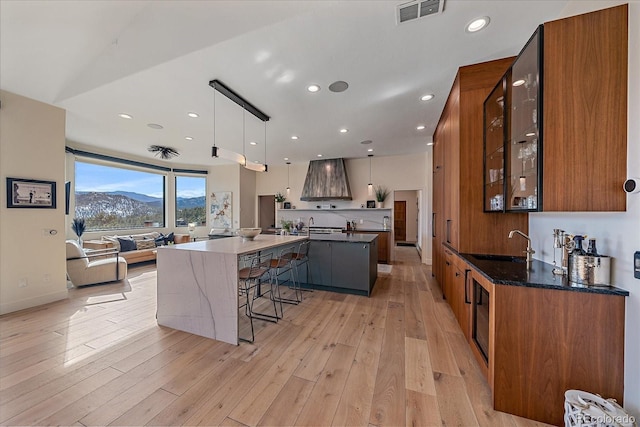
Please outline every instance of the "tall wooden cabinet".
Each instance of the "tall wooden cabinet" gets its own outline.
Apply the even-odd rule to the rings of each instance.
[[[525,248],[524,241],[507,238],[509,231],[515,228],[528,233],[528,214],[517,213],[498,215],[483,212],[483,102],[512,62],[513,57],[462,67],[458,71],[445,107],[434,135],[433,178],[433,273],[442,287],[444,276],[444,260],[443,243],[462,253],[490,253],[520,255]]]

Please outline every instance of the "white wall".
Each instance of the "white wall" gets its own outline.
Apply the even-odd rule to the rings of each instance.
[[[252,228],[257,226],[257,203],[256,185],[257,177],[260,173],[241,167],[240,168],[240,194],[240,210],[239,215],[240,227]]]
[[[612,276],[614,284],[631,292],[626,302],[625,371],[625,384],[624,407],[640,420],[640,333],[638,327],[640,323],[640,280],[633,278],[633,253],[640,249],[640,194],[627,195],[627,211],[623,213],[542,213],[530,214],[529,228],[536,252],[536,258],[549,262],[553,259],[552,233],[554,228],[561,228],[573,234],[586,234],[597,239],[599,253],[614,257]],[[640,1],[631,1],[629,9],[629,46],[628,129],[627,176],[640,177],[640,97],[640,83],[637,77],[640,75]],[[568,4],[561,17],[565,17],[626,3],[615,1],[574,1]],[[606,367],[594,366],[593,369],[606,369]],[[589,328],[588,319],[585,319],[585,327]]]
[[[65,110],[4,91],[0,91],[0,182],[2,204],[0,208],[0,314],[31,307],[66,298],[67,294],[65,256],[65,221],[64,208],[65,158],[64,154],[65,136]],[[56,181],[56,209],[8,209],[6,203],[6,177]],[[26,280],[27,287],[18,287],[19,280]],[[44,230],[56,230],[58,234],[52,235]]]
[[[392,193],[385,202],[385,208],[393,208],[393,191],[410,189],[421,190],[427,196],[422,199],[428,206],[421,207],[422,241],[421,243],[423,262],[431,264],[431,239],[425,236],[431,236],[431,223],[431,174],[432,166],[431,155],[432,149],[425,152],[411,155],[376,157],[371,158],[371,179],[374,185],[383,185],[390,189]],[[369,200],[376,200],[373,196],[368,196],[367,187],[369,180],[369,158],[345,159],[346,168],[353,200],[349,201],[330,201],[338,208],[359,208]],[[257,195],[265,195],[274,194],[279,191],[284,193],[287,186],[287,164],[269,166],[269,172],[257,174],[256,189]],[[309,162],[291,163],[289,173],[289,184],[292,190],[286,199],[299,209],[314,209],[319,202],[307,202],[299,201]]]

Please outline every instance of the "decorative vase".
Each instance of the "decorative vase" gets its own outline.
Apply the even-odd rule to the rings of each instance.
[[[81,236],[78,236],[78,244],[81,249],[83,246],[83,242]]]
[[[384,206],[384,202],[382,201],[377,201],[376,203],[376,207],[379,208],[383,208]]]
[[[276,208],[279,209],[283,209],[283,202],[276,202]]]

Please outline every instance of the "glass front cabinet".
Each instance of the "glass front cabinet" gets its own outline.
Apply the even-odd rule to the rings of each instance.
[[[542,61],[542,39],[543,27],[540,26],[517,57],[512,66],[486,100],[484,106],[485,133],[484,190],[484,210],[488,212],[541,211],[542,189],[542,152],[541,148],[542,138],[542,97],[541,79]],[[500,121],[500,129],[495,129]]]

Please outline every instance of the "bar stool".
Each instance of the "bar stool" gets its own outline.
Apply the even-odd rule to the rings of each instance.
[[[279,256],[271,260],[271,277],[274,283],[275,289],[278,295],[273,297],[279,302],[281,315],[283,315],[283,308],[282,303],[293,304],[298,304],[299,302],[297,299],[283,298],[281,296],[279,287],[281,283],[279,281],[280,277],[288,273],[289,275],[289,280],[293,281],[292,260],[294,256],[294,247],[289,247],[281,250]]]
[[[276,305],[276,300],[273,295],[273,282],[270,275],[273,253],[259,255],[257,254],[245,258],[243,263],[249,264],[238,271],[238,277],[239,281],[238,292],[240,297],[245,297],[245,302],[239,305],[239,308],[245,307],[245,315],[250,318],[251,332],[251,340],[240,337],[238,338],[243,341],[253,343],[255,338],[253,319],[264,320],[276,323],[279,318]],[[255,300],[268,293],[274,310],[274,315],[254,311],[253,306]],[[261,281],[266,275],[269,279],[269,290],[265,292],[261,288]]]
[[[291,262],[292,267],[295,273],[293,276],[293,286],[296,298],[300,303],[302,300],[302,289],[300,283],[299,267],[305,265],[307,270],[307,283],[313,283],[310,279],[309,260],[308,254],[311,241],[308,240],[303,242],[299,245],[297,252],[293,253],[292,257]],[[311,288],[307,291],[313,291]]]

